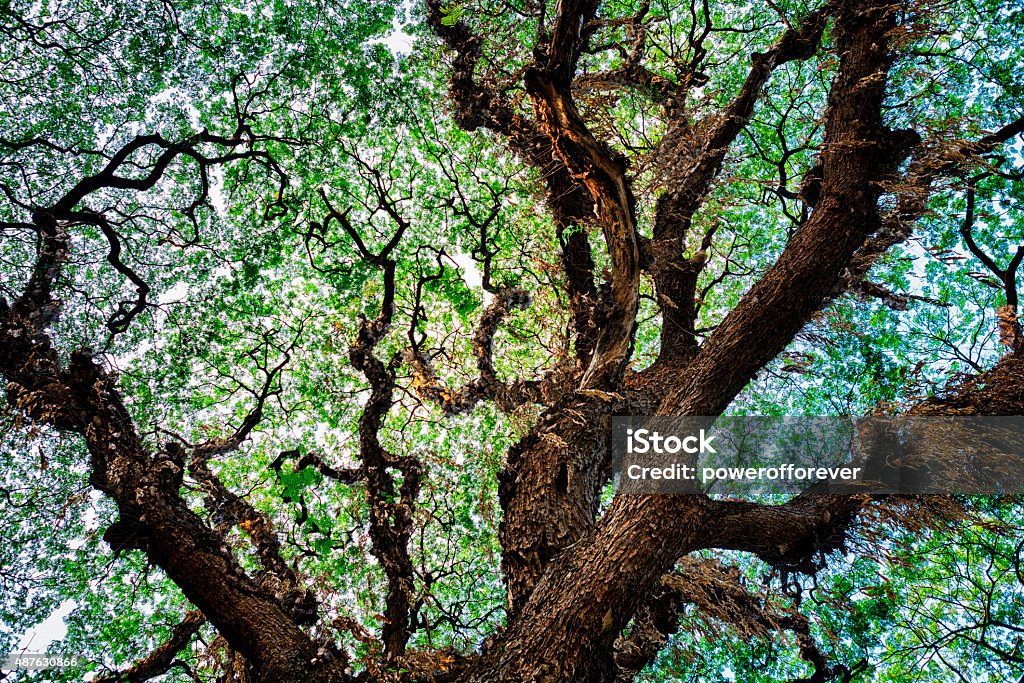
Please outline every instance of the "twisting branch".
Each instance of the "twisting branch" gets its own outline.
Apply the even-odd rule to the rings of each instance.
[[[887,51],[887,33],[896,22],[890,7],[855,10],[844,5],[837,20],[837,30],[849,48],[842,52],[841,69],[832,86],[823,148],[821,198],[807,223],[796,231],[778,260],[732,310],[703,347],[692,369],[695,382],[706,389],[711,402],[698,399],[693,386],[681,386],[663,405],[666,412],[682,410],[686,414],[715,415],[736,395],[754,372],[783,349],[840,280],[856,250],[882,226],[878,206],[884,182],[893,180],[898,168],[920,139],[911,131],[892,131],[883,124],[881,108],[891,56]],[[772,342],[762,333],[770,328]],[[715,379],[705,374],[713,368]],[[856,176],[846,172],[857,168]]]
[[[320,192],[329,212],[323,224],[336,220],[353,241],[361,258],[383,272],[384,290],[379,312],[374,319],[362,319],[355,339],[348,348],[352,366],[369,380],[371,392],[358,422],[359,454],[369,504],[371,552],[383,568],[387,581],[382,637],[385,660],[390,662],[404,655],[408,641],[417,623],[416,606],[413,583],[414,569],[408,547],[423,468],[419,460],[412,456],[395,456],[380,443],[379,432],[393,403],[392,397],[396,382],[396,370],[402,357],[396,353],[387,364],[375,356],[374,349],[387,333],[394,318],[396,262],[391,256],[409,225],[380,184],[374,186],[381,208],[394,219],[397,229],[382,249],[375,253],[368,247],[350,220],[348,211],[340,213],[331,206],[324,192]]]
[[[606,449],[592,425],[608,416],[616,397],[614,389],[623,376],[632,349],[640,279],[635,202],[624,159],[592,134],[572,98],[572,84],[581,54],[587,50],[590,37],[599,27],[596,2],[585,0],[560,2],[550,24],[541,10],[538,14],[538,47],[522,81],[534,107],[534,121],[518,113],[502,91],[474,72],[481,59],[483,39],[473,34],[463,21],[445,22],[441,2],[427,0],[429,26],[455,55],[449,92],[456,106],[456,122],[468,131],[485,125],[506,138],[511,150],[541,172],[560,243],[576,338],[577,394],[564,397],[512,451],[500,476],[499,498],[505,513],[500,530],[510,613],[514,616],[547,565],[560,551],[580,538],[593,525],[604,479]],[[594,282],[594,263],[584,227],[595,224],[600,227],[612,263],[605,282],[599,289]]]
[[[354,484],[362,479],[362,472],[360,468],[353,468],[339,469],[330,465],[319,455],[315,453],[308,453],[300,457],[299,450],[282,451],[277,458],[271,463],[270,468],[279,473],[285,460],[296,458],[292,469],[292,473],[297,473],[309,467],[313,467],[325,477],[346,484]]]
[[[509,138],[510,147],[543,172],[561,241],[577,340],[577,362],[580,369],[579,393],[554,410],[514,449],[501,476],[500,499],[505,515],[500,532],[511,613],[523,602],[548,561],[590,527],[597,510],[604,458],[593,430],[587,433],[587,414],[599,419],[610,410],[615,395],[610,392],[623,375],[632,348],[635,319],[639,300],[639,260],[636,239],[636,207],[624,160],[591,133],[576,107],[570,88],[579,58],[593,30],[597,2],[561,2],[550,26],[540,25],[541,45],[524,77],[524,86],[533,103],[536,123],[505,114],[495,97],[467,96],[481,43],[461,22],[445,27],[437,14],[430,26],[459,56],[450,91],[463,108],[478,108],[478,115]],[[578,225],[585,220],[600,226],[612,262],[607,283],[598,290],[593,284],[593,262],[585,234]]]
[[[469,132],[484,126],[505,137],[512,152],[538,171],[546,190],[548,204],[554,218],[559,239],[563,243],[562,265],[566,275],[566,287],[572,311],[576,345],[577,362],[581,372],[591,361],[599,327],[595,319],[597,289],[594,280],[594,264],[587,235],[581,226],[594,220],[594,200],[586,188],[573,176],[555,151],[551,136],[534,122],[515,110],[507,95],[474,73],[482,55],[483,38],[472,33],[463,21],[450,22],[446,20],[443,1],[426,0],[428,22],[431,29],[455,55],[448,93],[456,107],[454,117],[457,124]],[[543,26],[544,18],[542,5],[538,19]]]
[[[474,335],[473,343],[479,376],[458,390],[449,389],[438,377],[431,364],[431,359],[416,347],[410,348],[405,357],[413,373],[413,388],[420,398],[438,404],[447,414],[456,414],[470,410],[481,401],[493,399],[503,411],[511,411],[527,402],[544,403],[542,382],[534,380],[517,380],[511,383],[504,382],[499,379],[493,364],[493,351],[494,337],[501,322],[512,309],[524,309],[530,305],[530,297],[524,290],[512,289],[499,290],[481,317]]]
[[[45,210],[53,219],[68,225],[79,224],[92,225],[100,231],[109,244],[107,260],[115,271],[130,281],[137,293],[135,301],[122,301],[110,315],[106,325],[112,337],[126,331],[134,319],[150,305],[147,300],[152,288],[137,271],[126,263],[123,257],[122,238],[115,224],[104,211],[92,208],[85,203],[90,196],[98,193],[115,190],[141,193],[153,189],[165,176],[172,163],[181,158],[189,159],[199,167],[200,192],[183,211],[198,232],[196,211],[209,200],[209,176],[210,168],[238,161],[251,161],[261,164],[278,182],[278,203],[287,184],[285,173],[269,153],[254,147],[255,143],[271,139],[266,136],[250,136],[243,140],[237,132],[235,137],[229,138],[204,130],[180,141],[173,141],[156,134],[136,136],[111,155],[84,150],[66,150],[41,140],[32,140],[22,143],[0,140],[0,144],[10,147],[41,145],[64,152],[97,154],[108,161],[98,173],[81,179]],[[135,159],[138,155],[154,152],[155,157],[138,178],[124,174],[137,166]],[[25,207],[5,185],[0,187],[15,205]],[[204,152],[204,146],[225,151],[211,154]]]
[[[555,156],[561,160],[572,177],[589,190],[595,209],[595,219],[602,229],[611,262],[610,284],[600,298],[597,310],[598,333],[592,358],[580,381],[581,390],[605,390],[621,376],[632,349],[634,323],[639,301],[639,257],[637,243],[635,200],[624,162],[605,144],[594,137],[576,108],[569,88],[581,50],[587,39],[586,22],[596,13],[596,3],[574,0],[561,3],[553,24],[547,55],[527,71],[524,80],[527,92],[531,97],[541,130],[551,139]]]

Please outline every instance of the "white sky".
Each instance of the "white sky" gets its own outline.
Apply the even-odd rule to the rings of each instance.
[[[66,635],[68,629],[63,619],[71,613],[78,604],[71,600],[65,600],[43,621],[28,630],[22,637],[15,651],[22,652],[46,652],[52,643],[61,641]]]

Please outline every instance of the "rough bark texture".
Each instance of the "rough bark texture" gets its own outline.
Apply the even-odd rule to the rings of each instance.
[[[503,381],[495,368],[493,338],[510,312],[531,305],[526,291],[497,289],[472,338],[478,377],[458,390],[448,389],[416,342],[406,352],[379,357],[396,313],[396,249],[411,226],[377,174],[370,174],[369,197],[394,224],[394,232],[380,248],[322,193],[327,216],[319,228],[338,225],[363,263],[384,278],[378,315],[361,321],[347,356],[369,388],[358,425],[359,467],[339,471],[312,453],[299,458],[294,471],[311,466],[337,482],[365,487],[370,548],[387,581],[379,640],[346,616],[333,620],[379,657],[367,670],[354,675],[342,649],[309,634],[318,617],[318,601],[288,561],[271,520],[220,481],[211,463],[242,445],[259,421],[280,367],[270,369],[253,409],[230,437],[197,445],[145,444],[119,393],[117,378],[81,348],[63,365],[48,335],[61,304],[53,294],[71,252],[68,227],[81,222],[96,228],[110,244],[108,261],[139,293],[107,322],[112,334],[121,333],[147,305],[148,285],[121,261],[119,235],[103,212],[87,206],[95,192],[150,190],[178,155],[198,161],[206,188],[208,168],[245,157],[276,169],[269,156],[205,132],[176,144],[154,135],[138,137],[53,205],[35,210],[29,225],[39,242],[36,264],[22,295],[12,303],[0,300],[0,363],[8,403],[33,420],[82,437],[90,453],[90,483],[117,503],[119,518],[103,536],[116,551],[140,550],[174,582],[196,609],[162,647],[130,669],[102,680],[143,680],[166,672],[206,620],[217,631],[255,682],[456,681],[467,683],[607,683],[630,680],[665,644],[684,604],[748,629],[792,631],[818,682],[850,673],[825,661],[799,613],[777,613],[751,595],[727,566],[686,556],[703,548],[750,552],[780,570],[814,573],[827,553],[842,549],[869,497],[825,495],[813,489],[780,506],[713,500],[702,495],[616,496],[602,513],[600,497],[610,475],[610,420],[613,415],[718,416],[822,308],[845,290],[874,291],[864,277],[877,258],[909,235],[939,177],[1023,132],[1020,120],[936,160],[921,156],[918,132],[890,130],[883,119],[888,71],[898,56],[901,7],[884,0],[830,0],[781,30],[767,52],[752,54],[747,75],[723,111],[698,119],[685,107],[690,90],[704,81],[699,57],[673,81],[644,68],[646,4],[628,20],[633,43],[623,65],[608,73],[581,72],[580,61],[603,20],[598,0],[562,0],[540,23],[530,64],[508,88],[480,75],[484,42],[436,0],[426,0],[428,25],[453,57],[449,93],[456,123],[469,131],[487,127],[538,174],[558,236],[574,353],[542,380]],[[380,437],[397,392],[402,362],[412,371],[411,392],[453,414],[492,400],[507,412],[529,402],[545,409],[527,434],[510,450],[499,476],[501,561],[507,588],[508,624],[472,656],[413,652],[408,643],[421,624],[411,543],[424,466],[415,456],[388,451]],[[805,180],[806,214],[780,255],[701,344],[696,322],[701,301],[698,285],[716,229],[689,235],[735,141],[750,121],[776,68],[818,55],[828,26],[838,67],[830,87],[818,163]],[[580,97],[591,90],[610,87],[644,91],[661,107],[667,131],[652,161],[665,182],[648,229],[640,224],[629,162],[588,122]],[[908,410],[910,415],[1012,415],[1024,412],[1024,360],[1014,283],[1023,250],[1006,266],[988,265],[1005,285],[1008,307],[1000,318],[1009,354],[992,369]],[[640,372],[630,368],[644,277],[653,283],[662,323],[659,358]],[[179,491],[187,472],[223,521],[212,527],[189,507]],[[228,530],[242,528],[262,568],[248,576],[224,540]],[[148,148],[155,159],[141,178],[122,177],[133,153]],[[593,239],[603,239],[610,265],[599,285],[591,246]],[[879,198],[895,185],[893,209],[882,212]],[[970,211],[962,233],[971,248]],[[708,33],[693,42],[698,56]]]

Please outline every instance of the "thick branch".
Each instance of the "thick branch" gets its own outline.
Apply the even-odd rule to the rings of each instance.
[[[265,594],[274,596],[284,611],[299,625],[313,625],[317,618],[317,601],[315,595],[304,587],[295,569],[288,565],[282,555],[281,543],[270,520],[243,497],[236,494],[224,485],[208,465],[208,457],[197,451],[188,462],[188,471],[198,482],[208,497],[207,504],[214,512],[214,517],[220,521],[216,530],[223,538],[233,526],[238,526],[252,542],[256,554],[264,570],[256,579]]]
[[[715,331],[686,372],[680,388],[670,394],[659,409],[659,414],[716,415],[746,384],[754,372],[783,349],[824,300],[854,252],[878,225],[876,202],[881,192],[878,182],[891,176],[906,151],[907,138],[896,137],[882,125],[881,108],[889,62],[888,39],[897,17],[894,8],[883,2],[865,4],[848,2],[837,8],[836,34],[841,67],[832,87],[826,123],[822,201],[808,222],[797,231],[780,258]],[[700,496],[618,496],[594,530],[553,563],[542,576],[500,650],[481,667],[480,680],[496,681],[529,679],[543,670],[550,671],[552,680],[572,680],[580,663],[595,649],[606,647],[631,617],[640,600],[679,557],[699,546],[715,518]],[[571,624],[555,615],[574,613]]]
[[[580,384],[582,389],[605,389],[619,379],[632,350],[633,330],[639,298],[639,258],[636,239],[635,203],[630,182],[625,173],[625,163],[604,144],[595,139],[583,121],[560,75],[535,68],[526,73],[526,87],[532,98],[541,127],[552,140],[554,151],[575,179],[588,188],[595,205],[596,219],[603,231],[611,262],[611,283],[599,304],[598,335],[593,356]]]
[[[710,512],[716,521],[712,532],[704,542],[707,547],[737,550],[753,553],[771,565],[784,569],[813,573],[820,567],[820,558],[833,551],[842,549],[856,514],[869,500],[869,496],[825,495],[812,488],[788,502],[778,506],[768,506],[738,501],[714,501],[710,503]]]
[[[228,641],[247,658],[264,681],[303,681],[314,668],[330,679],[333,675],[331,665],[311,664],[317,650],[310,639],[242,569],[220,537],[201,522],[179,495],[182,465],[167,454],[152,454],[146,449],[116,387],[116,379],[106,372],[86,349],[75,352],[67,369],[62,368],[46,331],[59,309],[50,291],[68,257],[70,239],[51,211],[39,210],[32,219],[40,239],[39,257],[22,296],[11,306],[0,300],[0,370],[6,379],[8,403],[36,421],[83,437],[90,456],[90,483],[116,501],[120,518],[104,535],[114,547],[143,549],[151,562],[162,568]],[[85,197],[81,190],[65,198],[66,210]]]
[[[560,235],[568,231],[562,260],[574,323],[577,357],[582,367],[589,363],[596,342],[597,326],[594,320],[594,308],[597,299],[592,260],[586,234],[580,228],[580,224],[591,220],[594,213],[594,201],[585,187],[573,177],[556,153],[552,139],[533,122],[513,110],[512,104],[504,94],[475,76],[475,69],[482,56],[483,38],[473,34],[464,22],[446,23],[441,0],[427,0],[426,5],[429,26],[433,31],[455,55],[448,93],[456,107],[454,117],[457,124],[468,132],[484,126],[505,137],[512,152],[538,171],[546,189],[547,200]]]

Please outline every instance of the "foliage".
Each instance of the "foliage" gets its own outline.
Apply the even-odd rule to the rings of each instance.
[[[386,619],[387,578],[368,531],[372,512],[364,486],[292,465],[305,455],[318,455],[338,470],[360,466],[360,427],[370,383],[351,361],[349,346],[380,309],[388,284],[374,259],[407,223],[409,229],[395,247],[395,318],[374,353],[398,369],[393,401],[378,432],[386,450],[418,458],[425,469],[409,543],[417,621],[409,650],[470,657],[507,624],[501,561],[499,479],[511,450],[544,410],[532,403],[505,410],[487,401],[454,417],[424,399],[409,348],[424,356],[449,392],[478,376],[476,327],[501,291],[529,291],[529,307],[511,307],[490,339],[498,379],[540,381],[549,368],[570,366],[576,339],[562,258],[575,231],[591,239],[596,274],[613,266],[597,226],[553,222],[541,172],[504,148],[493,131],[466,132],[454,124],[448,86],[452,56],[428,30],[423,7],[378,0],[240,0],[107,3],[0,0],[0,270],[0,296],[14,302],[31,279],[39,243],[29,225],[34,210],[56,202],[138,136],[152,134],[185,148],[203,130],[260,156],[211,162],[226,146],[195,141],[204,156],[179,155],[152,187],[140,192],[105,187],[86,202],[112,220],[122,249],[119,268],[110,239],[96,223],[68,222],[74,250],[56,286],[62,312],[49,331],[65,363],[74,349],[90,348],[115,375],[129,411],[150,449],[231,438],[259,404],[259,420],[236,451],[210,461],[216,475],[275,525],[285,559],[320,599],[319,620],[309,630],[319,640],[337,639],[357,670],[376,671]],[[944,391],[949,379],[989,368],[1004,354],[995,313],[1008,294],[959,232],[971,191],[977,247],[1004,266],[1024,239],[1020,141],[940,181],[912,235],[873,263],[868,278],[888,293],[880,297],[853,290],[832,300],[729,406],[735,414],[850,414],[897,410]],[[834,557],[816,577],[795,579],[746,554],[715,554],[738,566],[755,593],[799,589],[765,604],[804,611],[829,660],[847,667],[851,681],[1017,681],[1023,673],[1022,513],[1016,500],[966,500],[966,520],[926,530],[893,526],[892,537]],[[93,675],[128,667],[166,639],[191,606],[176,585],[139,550],[114,551],[101,537],[118,516],[115,504],[90,488],[88,455],[81,439],[29,421],[6,404],[1,450],[0,653],[67,600],[72,605],[60,651],[83,653]],[[703,253],[695,336],[703,342],[777,259],[807,215],[799,187],[820,153],[828,87],[839,67],[831,28],[816,56],[779,65],[729,154],[682,246],[687,259]],[[925,132],[935,156],[1004,125],[1024,108],[1024,7],[1012,0],[906,2],[884,106],[886,124]],[[701,80],[686,103],[698,126],[710,126],[743,85],[752,53],[769,51],[780,31],[815,8],[802,0],[682,4],[656,0],[647,6],[647,67],[656,77],[674,79],[684,64],[699,63]],[[810,670],[791,634],[747,632],[688,611],[677,633],[638,681],[793,680]],[[653,93],[591,86],[579,88],[578,105],[598,137],[629,158],[642,234],[648,232],[666,185],[657,165],[667,125]],[[441,24],[487,36],[476,71],[495,83],[515,83],[533,56],[538,3],[478,1],[441,6]],[[625,65],[637,2],[603,3],[603,41],[622,47],[583,54],[579,72],[593,76]],[[162,681],[212,680],[229,667],[229,649],[208,624]],[[664,315],[651,278],[644,276],[630,369],[641,371],[657,359]],[[191,509],[213,527],[225,519],[199,482],[187,476],[181,490]],[[236,527],[224,540],[252,575],[261,566],[251,538]],[[163,149],[149,145],[133,154],[125,174],[144,178]],[[128,270],[150,289],[139,314],[118,325],[141,292]],[[11,680],[81,680],[82,671],[49,672]],[[387,49],[399,26],[414,41],[407,55]],[[531,114],[529,98],[517,90],[510,102],[516,114]],[[692,43],[707,22],[716,27],[702,47]]]

